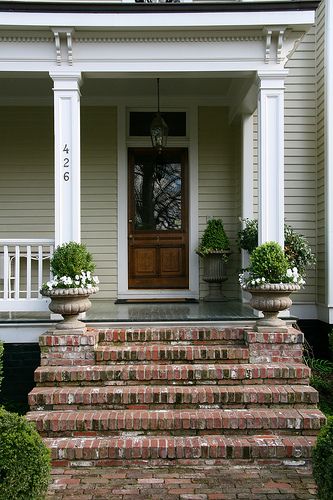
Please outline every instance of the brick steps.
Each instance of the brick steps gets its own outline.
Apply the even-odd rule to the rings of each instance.
[[[209,460],[210,465],[225,460],[233,459],[258,461],[263,460],[306,459],[311,457],[311,451],[315,441],[315,436],[289,436],[269,435],[235,436],[171,436],[138,436],[114,437],[56,438],[45,438],[44,441],[51,451],[52,462],[57,466],[72,466],[85,464],[90,466],[123,465],[127,460],[136,461],[156,460],[161,462],[183,460],[190,466],[196,460]]]
[[[189,342],[192,344],[198,342],[211,342],[220,344],[227,343],[244,343],[244,328],[192,328],[188,327],[176,328],[158,328],[136,329],[108,329],[99,331],[99,340],[100,345],[105,343],[144,342]]]
[[[254,331],[240,328],[177,328],[120,329],[89,329],[85,332],[48,332],[40,338],[42,366],[35,371],[36,386],[29,395],[30,412],[27,417],[35,422],[52,454],[53,465],[62,467],[81,466],[112,466],[136,464],[146,466],[177,464],[192,466],[198,464],[221,464],[228,460],[281,464],[285,460],[310,458],[316,434],[325,421],[324,415],[317,409],[318,392],[309,385],[310,369],[302,363],[303,334],[292,328]]]
[[[39,384],[66,385],[73,383],[82,385],[97,384],[146,384],[157,383],[170,384],[175,383],[179,384],[210,383],[218,384],[253,383],[268,383],[303,384],[308,384],[310,373],[309,368],[302,364],[271,363],[267,364],[196,364],[119,364],[115,363],[106,365],[78,366],[47,366],[39,367],[35,372],[35,382]]]
[[[222,410],[212,409],[172,410],[113,410],[69,411],[31,412],[26,415],[28,419],[35,422],[38,431],[45,436],[85,436],[122,435],[123,433],[134,432],[138,434],[160,434],[163,430],[172,435],[190,435],[239,433],[246,434],[257,434],[261,432],[272,434],[278,430],[280,434],[292,433],[308,435],[316,433],[324,423],[325,419],[320,411],[315,409],[244,409]]]
[[[95,351],[96,358],[96,362],[100,363],[113,362],[139,362],[137,363],[166,362],[209,362],[240,363],[248,362],[249,356],[249,352],[248,348],[239,346],[199,345],[172,345],[163,343],[146,345],[132,343],[132,345],[123,345],[121,346],[107,345],[98,346]]]
[[[318,392],[308,385],[263,385],[197,385],[143,386],[110,386],[88,387],[69,386],[57,387],[35,387],[29,395],[29,406],[35,410],[39,408],[45,409],[77,409],[81,408],[118,409],[129,406],[132,408],[145,409],[191,408],[200,405],[222,408],[226,406],[246,408],[255,405],[261,405],[267,407],[272,405],[297,406],[316,404],[318,400]]]

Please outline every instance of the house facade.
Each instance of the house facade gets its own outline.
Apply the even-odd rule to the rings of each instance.
[[[317,267],[308,273],[306,287],[295,296],[292,314],[333,324],[333,235],[331,115],[332,99],[330,92],[333,11],[328,1],[119,2],[56,1],[0,1],[0,121],[1,139],[0,174],[0,312],[46,310],[47,302],[38,295],[39,284],[47,279],[49,258],[55,246],[71,240],[85,242],[94,256],[101,285],[97,300],[200,299],[208,292],[195,250],[209,218],[222,218],[232,246],[225,292],[228,298],[242,301],[237,277],[243,261],[236,244],[241,218],[258,218],[260,243],[273,240],[283,244],[284,221],[306,236],[317,257]],[[152,152],[149,125],[157,110],[158,102],[169,129],[167,148],[159,155]]]

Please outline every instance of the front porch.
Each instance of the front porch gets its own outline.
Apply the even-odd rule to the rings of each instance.
[[[88,327],[102,328],[125,327],[129,328],[186,326],[247,327],[253,326],[257,318],[255,311],[250,307],[235,298],[224,302],[206,302],[202,301],[192,302],[172,302],[156,303],[152,302],[140,303],[123,303],[119,304],[109,300],[92,300],[92,308],[87,312],[84,320]],[[0,339],[7,343],[24,342],[37,343],[40,335],[54,326],[57,320],[51,319],[49,311],[13,312],[2,312],[0,314]],[[293,324],[297,321],[297,317],[289,316],[285,318],[288,324]]]

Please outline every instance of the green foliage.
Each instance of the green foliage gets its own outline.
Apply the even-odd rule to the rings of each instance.
[[[255,248],[250,256],[250,261],[249,272],[252,277],[265,278],[265,283],[271,283],[290,282],[287,278],[287,271],[289,267],[289,262],[284,253],[283,250],[279,244],[275,242],[267,242]]]
[[[318,436],[316,445],[313,451],[313,475],[318,487],[317,495],[320,500],[333,500],[333,417],[328,417],[327,425],[322,428]]]
[[[284,248],[285,254],[289,261],[289,268],[297,267],[299,274],[304,277],[306,269],[315,265],[316,259],[306,238],[302,235],[298,233],[289,225],[285,223],[284,228],[284,240],[285,238]],[[243,219],[244,227],[238,234],[238,245],[240,249],[246,250],[251,254],[258,244],[258,221],[255,219]]]
[[[333,363],[327,359],[309,358],[307,361],[307,365],[314,371],[321,375],[328,375],[333,374]]]
[[[0,342],[0,393],[1,391],[1,386],[3,378],[3,355],[4,349],[3,344],[4,343]]]
[[[199,256],[204,256],[212,253],[229,251],[230,247],[229,240],[224,230],[223,223],[221,219],[210,219],[204,232],[199,246],[196,252]]]
[[[254,249],[258,246],[258,221],[255,219],[250,219],[242,219],[245,225],[243,229],[238,232],[238,236],[237,241],[239,249],[243,249],[247,251],[250,255]]]
[[[51,260],[51,270],[54,276],[62,277],[63,275],[74,279],[76,275],[80,275],[82,271],[88,271],[93,272],[95,268],[95,265],[93,261],[92,256],[88,251],[85,245],[74,242],[70,242],[57,247]]]
[[[316,261],[315,255],[312,253],[311,248],[308,242],[304,236],[296,233],[292,227],[286,224],[285,223],[284,230],[284,239],[285,253],[288,258],[290,263],[290,267],[297,267],[298,271],[301,275],[305,276],[306,269],[315,265]]]
[[[50,453],[32,424],[27,421],[26,418],[0,408],[0,500],[7,500],[11,498],[15,500],[38,500],[43,498],[47,490],[50,474]]]
[[[331,359],[333,359],[333,330],[331,330],[328,335],[328,339],[330,355]]]
[[[311,345],[305,340],[304,343],[304,363],[311,368],[310,385],[316,389],[319,393],[319,408],[327,415],[333,415],[333,363],[326,359],[315,358]]]

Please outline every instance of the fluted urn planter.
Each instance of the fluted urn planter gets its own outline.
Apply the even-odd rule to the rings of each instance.
[[[41,294],[46,297],[50,297],[51,300],[49,306],[50,311],[62,315],[64,319],[56,325],[56,328],[60,330],[72,330],[85,328],[86,324],[78,319],[79,315],[89,310],[91,303],[89,299],[89,295],[99,292],[99,287],[93,287],[89,288],[58,288],[51,290],[42,290]]]
[[[300,286],[298,284],[286,283],[278,283],[274,284],[265,284],[255,287],[249,286],[243,289],[251,294],[250,306],[255,309],[262,312],[264,317],[257,320],[257,326],[272,327],[276,327],[285,326],[286,322],[277,317],[280,312],[290,308],[292,304],[292,301],[290,297],[291,293],[300,290]]]
[[[225,269],[226,262],[225,261],[225,257],[230,255],[230,251],[221,251],[208,254],[203,257],[204,272],[203,276],[203,280],[208,283],[209,287],[209,294],[202,299],[205,301],[218,302],[226,300],[222,290],[222,283],[227,280]]]

